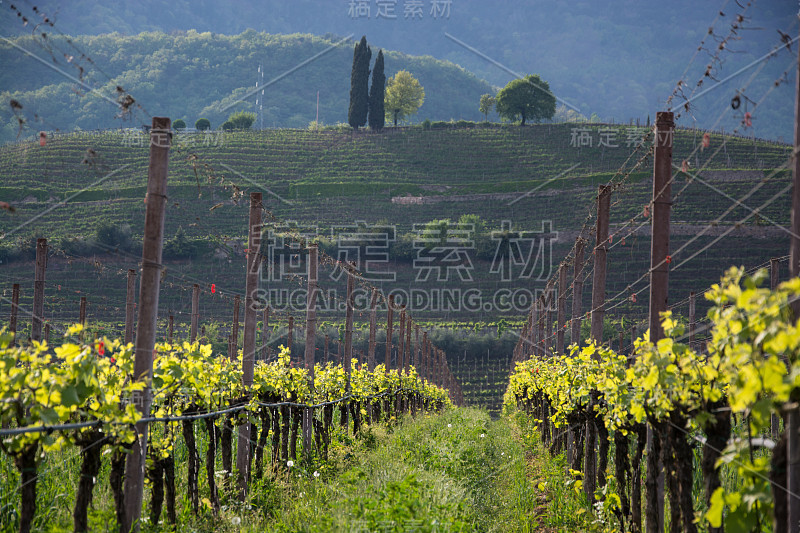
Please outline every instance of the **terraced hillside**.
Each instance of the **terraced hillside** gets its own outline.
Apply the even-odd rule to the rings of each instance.
[[[167,261],[161,300],[162,315],[175,314],[180,324],[187,323],[193,282],[202,284],[201,312],[203,321],[230,322],[232,294],[243,292],[247,192],[262,190],[270,220],[294,221],[307,232],[335,238],[335,226],[382,223],[396,226],[389,261],[377,270],[395,273],[395,281],[373,281],[385,290],[406,291],[476,290],[492,306],[436,305],[429,301],[414,311],[415,316],[438,320],[494,323],[499,319],[518,320],[522,312],[498,307],[492,299],[501,289],[541,290],[544,282],[522,277],[518,268],[507,281],[492,267],[498,242],[490,234],[504,227],[541,233],[544,226],[553,230],[552,265],[557,265],[569,250],[584,223],[591,224],[591,206],[599,183],[618,182],[611,212],[612,229],[618,236],[609,254],[608,297],[618,296],[608,317],[638,319],[647,313],[646,291],[633,303],[625,289],[649,268],[649,225],[641,214],[650,197],[652,162],[646,155],[648,143],[635,150],[645,129],[628,126],[551,124],[523,128],[493,125],[486,127],[409,128],[377,134],[295,130],[176,135],[170,163],[166,239],[174,238],[180,229],[184,237],[213,243],[200,257]],[[47,237],[52,248],[45,313],[53,321],[76,320],[80,295],[89,297],[89,318],[120,325],[124,317],[125,272],[137,267],[144,214],[147,152],[143,136],[128,131],[98,135],[75,134],[52,137],[45,146],[23,142],[0,148],[0,200],[9,201],[16,211],[0,213],[1,249],[5,258],[0,274],[1,315],[5,321],[12,282],[22,283],[22,304],[29,304],[32,293],[31,238]],[[675,135],[674,162],[688,161],[690,174],[702,167],[699,180],[677,171],[674,183],[672,250],[704,230],[705,234],[674,256],[670,299],[675,303],[715,282],[724,268],[734,263],[752,267],[788,253],[788,235],[773,224],[789,224],[789,173],[783,170],[791,150],[785,145],[712,133],[709,147],[701,150],[702,132],[678,129]],[[414,225],[445,218],[456,221],[464,214],[478,215],[485,228],[483,243],[467,250],[471,263],[469,280],[452,271],[446,282],[433,275],[419,282],[413,260],[419,253],[412,240]],[[119,229],[132,242],[127,251],[76,253],[76,242],[90,245],[100,227]],[[344,280],[323,269],[323,289],[343,291]],[[477,384],[489,373],[465,361]],[[299,288],[296,281],[268,283],[270,288]],[[719,238],[717,242],[685,264],[681,262]],[[732,201],[748,194],[741,207]],[[591,290],[583,292],[588,308]],[[218,288],[212,297],[210,283]]]

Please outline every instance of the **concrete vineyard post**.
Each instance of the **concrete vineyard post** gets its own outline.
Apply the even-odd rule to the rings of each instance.
[[[162,254],[167,185],[167,172],[171,131],[169,118],[153,117],[150,133],[150,150],[142,258],[142,275],[140,284],[139,303],[135,343],[134,380],[144,382],[144,390],[134,393],[132,400],[144,418],[150,413],[153,353],[157,328],[157,316],[162,265]],[[144,483],[144,475],[148,436],[148,424],[139,422],[135,428],[137,437],[126,460],[124,488],[124,512],[121,531],[139,531]]]

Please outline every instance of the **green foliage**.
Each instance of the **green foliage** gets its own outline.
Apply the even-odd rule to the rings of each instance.
[[[748,279],[741,269],[733,268],[704,295],[713,305],[708,314],[712,324],[708,356],[698,353],[679,341],[685,331],[670,312],[661,314],[665,337],[653,345],[648,333],[636,340],[633,363],[628,366],[628,358],[594,342],[582,349],[572,345],[570,354],[548,359],[533,358],[517,364],[505,397],[506,408],[510,411],[519,402],[540,394],[547,398],[553,410],[551,419],[556,427],[563,427],[577,413],[585,413],[592,394],[599,394],[603,401],[594,403],[594,408],[609,430],[628,432],[634,423],[655,426],[675,420],[688,420],[686,431],[702,430],[720,409],[729,408],[732,413],[746,418],[717,461],[715,469],[727,468],[736,471],[736,486],[723,486],[710,495],[711,505],[704,517],[714,528],[720,525],[723,514],[727,514],[726,531],[751,531],[756,523],[771,524],[773,495],[770,483],[770,459],[763,454],[755,454],[752,437],[769,431],[772,415],[779,415],[784,405],[800,391],[800,330],[791,315],[788,303],[800,295],[800,278],[784,282],[774,291],[758,287],[768,277],[764,269]]]
[[[372,82],[369,95],[369,114],[368,118],[370,129],[377,131],[381,131],[385,124],[385,110],[384,106],[386,78],[384,71],[384,58],[383,51],[379,50],[378,54],[372,74]]]
[[[225,124],[229,124],[227,129],[232,130],[245,130],[250,129],[256,118],[256,114],[252,112],[242,111],[231,113],[222,128],[225,129]]]
[[[195,123],[195,128],[199,131],[203,131],[211,129],[211,122],[206,118],[199,118]]]
[[[188,259],[197,258],[204,254],[211,252],[210,244],[208,239],[194,239],[187,237],[186,233],[180,225],[175,235],[164,243],[163,250],[163,257],[170,259]]]
[[[186,124],[184,120],[182,119],[176,119],[172,124],[172,128],[176,130],[184,129],[186,128]]]
[[[552,118],[556,110],[556,101],[555,96],[551,91],[548,83],[535,74],[530,74],[524,78],[512,80],[496,96],[496,108],[499,115],[510,120],[521,118],[521,124],[524,126],[527,119],[538,121]]]
[[[488,115],[494,107],[495,103],[495,97],[490,94],[485,94],[481,96],[479,106],[479,111],[484,115],[484,119],[488,121]]]
[[[351,73],[350,103],[348,113],[348,121],[352,128],[356,130],[360,127],[366,124],[368,115],[370,98],[369,89],[369,78],[371,54],[371,50],[367,43],[365,36],[362,36],[361,41],[355,45],[354,49]]]
[[[392,119],[396,127],[398,120],[403,120],[410,116],[415,114],[425,101],[425,91],[417,79],[412,76],[409,71],[401,70],[389,79],[386,91],[385,100],[384,104],[387,118]]]
[[[131,231],[129,226],[121,226],[110,223],[102,222],[97,226],[96,233],[96,240],[99,245],[107,251],[111,249],[118,249],[125,250],[131,247]]]

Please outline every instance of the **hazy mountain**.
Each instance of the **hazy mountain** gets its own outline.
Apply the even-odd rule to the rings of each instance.
[[[168,3],[145,0],[135,2],[87,0],[45,0],[38,3],[38,11],[56,19],[56,30],[73,35],[118,32],[131,35],[144,31],[170,32],[193,29],[235,35],[248,28],[273,33],[302,33],[366,36],[373,46],[452,61],[499,87],[514,77],[508,72],[541,74],[558,96],[588,117],[594,113],[603,120],[651,116],[661,108],[684,72],[690,88],[700,79],[723,38],[729,35],[733,23],[738,27],[711,73],[719,81],[782,42],[778,30],[797,35],[796,5],[782,0],[751,2],[743,8],[733,1],[705,2],[674,0],[665,3],[622,0],[601,2],[545,0],[530,2],[511,0],[395,0],[233,0],[226,2],[207,0],[176,0]],[[744,94],[755,101],[771,90],[758,112],[752,113],[755,135],[790,140],[793,109],[793,73],[789,72],[789,81],[771,91],[772,83],[796,60],[796,47],[768,61]],[[736,91],[760,65],[697,100],[692,111],[700,126],[713,127]],[[36,20],[41,21],[28,4],[18,8],[32,20],[26,27],[7,3],[1,5],[0,30],[5,36],[28,33]],[[724,118],[717,124],[729,130],[743,120],[743,108],[733,117]],[[714,31],[694,60],[690,61],[712,25]],[[694,121],[686,115],[681,124],[691,125]],[[736,23],[738,13],[743,13],[743,21]],[[703,88],[714,84],[708,78]]]

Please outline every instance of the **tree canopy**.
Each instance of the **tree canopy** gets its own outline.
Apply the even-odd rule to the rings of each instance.
[[[488,115],[494,107],[495,103],[495,97],[490,94],[485,94],[481,96],[479,104],[479,110],[484,116],[488,122]]]
[[[417,79],[412,76],[410,72],[402,70],[389,79],[387,87],[384,105],[387,118],[391,118],[396,126],[398,121],[406,118],[411,115],[416,114],[419,108],[424,103],[425,93],[423,88]]]
[[[354,50],[351,78],[350,101],[348,115],[348,123],[356,130],[360,127],[366,124],[367,120],[369,105],[369,75],[370,71],[369,66],[371,58],[371,50],[367,44],[366,37],[362,36],[361,41],[355,45]]]
[[[369,111],[368,122],[371,129],[378,131],[382,130],[385,124],[385,109],[384,105],[386,78],[384,71],[384,58],[382,50],[379,50],[372,74],[372,82],[369,95]]]
[[[554,116],[556,108],[556,100],[554,95],[551,91],[548,83],[535,74],[530,74],[524,78],[512,80],[496,95],[496,109],[499,115],[510,120],[521,119],[521,125],[525,125],[526,120],[539,121],[543,119],[549,119]]]
[[[225,130],[243,130],[250,129],[256,118],[255,112],[239,111],[231,114],[221,128]]]

